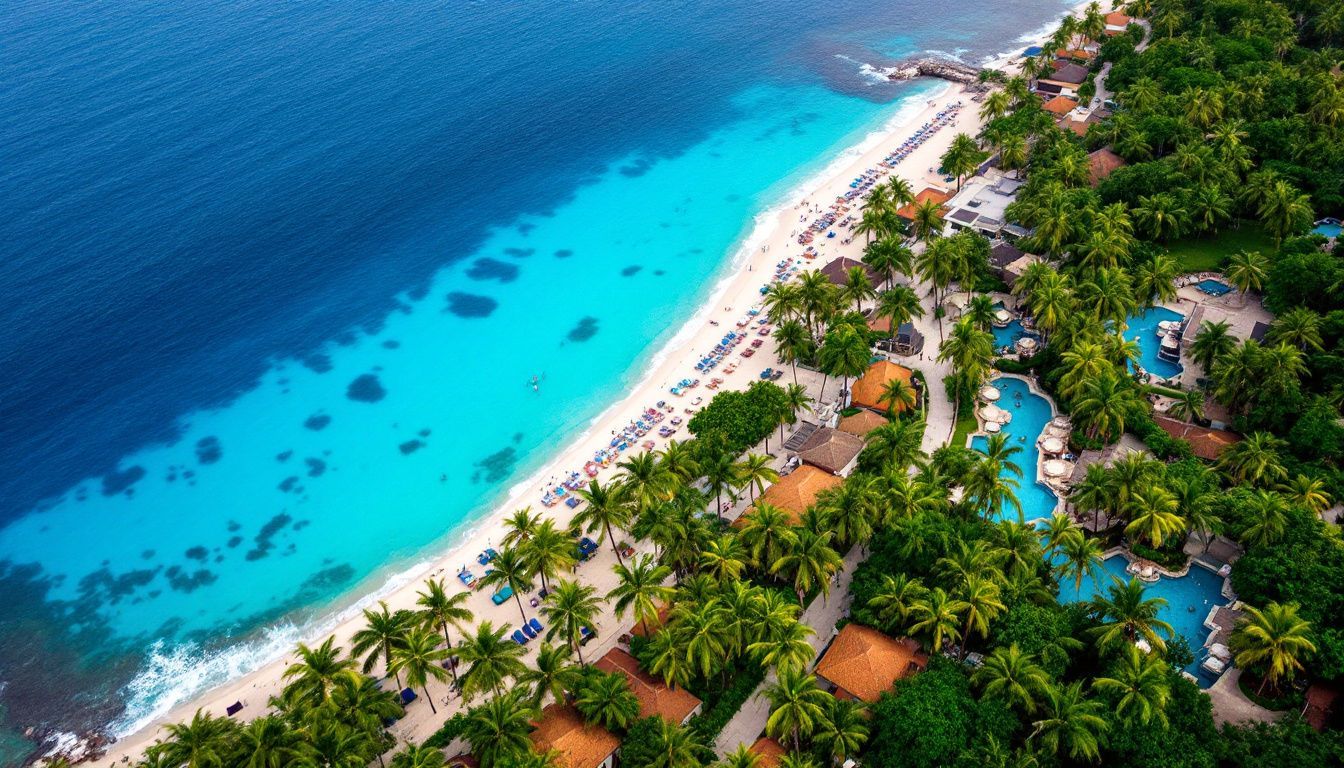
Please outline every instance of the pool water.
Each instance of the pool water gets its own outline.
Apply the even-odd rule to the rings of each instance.
[[[1050,489],[1035,480],[1038,461],[1037,439],[1053,415],[1049,402],[1044,398],[1031,392],[1026,382],[1015,378],[1000,378],[990,382],[1003,393],[997,405],[1012,414],[1012,420],[1001,431],[1008,435],[1010,443],[1021,448],[1021,452],[1014,455],[1013,462],[1022,469],[1023,474],[1016,494],[1021,505],[1023,520],[1047,518],[1054,512],[1058,499]],[[983,453],[987,451],[987,436],[979,435],[972,438],[972,448]],[[1009,504],[998,513],[997,520],[1015,518],[1016,510]]]
[[[1163,359],[1158,356],[1160,341],[1156,334],[1158,323],[1165,320],[1180,321],[1184,315],[1163,307],[1154,307],[1140,314],[1130,316],[1123,337],[1127,340],[1137,340],[1140,350],[1140,363],[1143,369],[1156,376],[1163,378],[1178,376],[1183,370],[1181,365]]]
[[[1341,224],[1337,223],[1322,223],[1314,227],[1313,232],[1329,238],[1338,238],[1342,230]]]
[[[1203,650],[1209,631],[1202,625],[1212,607],[1228,604],[1221,592],[1223,579],[1216,574],[1193,564],[1186,576],[1178,578],[1161,577],[1157,582],[1146,585],[1146,596],[1164,598],[1168,603],[1159,610],[1158,618],[1171,624],[1175,633],[1185,638],[1195,656],[1195,660],[1184,669],[1197,678],[1201,687],[1208,687],[1217,679],[1200,670],[1198,665],[1207,657]],[[1125,572],[1127,561],[1123,556],[1114,555],[1104,561],[1096,579],[1084,577],[1081,590],[1076,589],[1072,579],[1061,579],[1058,599],[1062,603],[1086,601],[1099,594],[1105,594],[1112,577],[1127,581],[1131,576]]]
[[[994,338],[994,344],[996,351],[1005,347],[1013,347],[1017,339],[1023,336],[1037,338],[1037,334],[1024,328],[1018,319],[1014,319],[1005,327],[992,327],[991,331]]]
[[[1224,295],[1228,293],[1232,290],[1230,286],[1220,281],[1213,279],[1204,279],[1195,285],[1201,292],[1215,297]]]

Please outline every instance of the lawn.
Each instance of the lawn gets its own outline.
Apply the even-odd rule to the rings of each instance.
[[[966,447],[969,435],[977,429],[978,423],[972,409],[964,409],[967,413],[957,420],[952,438],[950,444],[959,447]]]
[[[1168,249],[1171,255],[1177,259],[1179,268],[1182,273],[1218,271],[1221,260],[1227,255],[1239,251],[1261,251],[1267,254],[1275,250],[1274,238],[1257,223],[1243,222],[1238,229],[1223,229],[1217,236],[1186,237],[1170,243]]]

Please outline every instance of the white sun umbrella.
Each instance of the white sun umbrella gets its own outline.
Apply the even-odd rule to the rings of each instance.
[[[1069,471],[1069,467],[1068,463],[1058,459],[1053,459],[1045,462],[1043,466],[1043,472],[1048,477],[1060,477],[1064,475]]]
[[[999,389],[991,385],[985,385],[980,390],[979,395],[981,399],[988,403],[992,403],[998,401],[1002,394]]]
[[[1046,437],[1041,442],[1041,447],[1043,451],[1049,454],[1058,454],[1062,452],[1064,447],[1063,441],[1057,437]]]
[[[993,421],[984,423],[983,431],[988,434],[995,434],[1001,432],[1001,425]]]
[[[981,408],[980,415],[985,421],[999,423],[1001,424],[1006,422],[1008,416],[1007,412],[995,405],[990,404]]]
[[[1032,352],[1037,348],[1038,342],[1033,338],[1025,336],[1019,339],[1018,339],[1016,343],[1019,350],[1025,352]]]

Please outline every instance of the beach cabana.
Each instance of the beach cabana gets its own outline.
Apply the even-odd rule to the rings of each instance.
[[[692,717],[701,711],[702,701],[684,688],[672,688],[643,671],[634,657],[619,648],[613,648],[593,665],[606,673],[619,673],[625,677],[630,688],[640,702],[640,717],[659,716],[671,723],[683,725]]]
[[[884,413],[888,411],[888,403],[882,398],[889,381],[900,379],[911,385],[913,372],[906,367],[887,361],[879,361],[870,365],[868,371],[851,385],[851,406],[867,408]],[[904,409],[898,406],[894,411],[899,412]]]

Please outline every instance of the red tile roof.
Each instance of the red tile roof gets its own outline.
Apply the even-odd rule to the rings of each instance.
[[[1044,103],[1043,108],[1048,112],[1059,115],[1069,114],[1078,104],[1077,100],[1062,95],[1058,95],[1049,100]]]
[[[1158,416],[1153,419],[1161,428],[1174,438],[1183,439],[1190,443],[1194,455],[1209,460],[1217,459],[1223,450],[1241,440],[1241,436],[1229,431],[1206,428],[1176,420],[1165,416]]]
[[[542,715],[531,735],[534,747],[540,754],[554,749],[560,753],[559,768],[596,768],[620,748],[620,740],[604,728],[594,725],[587,725],[574,707],[568,705],[552,704],[542,710]]]
[[[929,187],[922,190],[915,196],[914,202],[907,204],[896,211],[898,217],[908,220],[914,220],[915,211],[921,203],[931,200],[936,204],[941,206],[952,198],[952,194]]]
[[[643,671],[634,657],[619,648],[614,648],[594,664],[597,668],[607,672],[618,672],[624,675],[640,703],[640,717],[660,716],[675,724],[682,724],[700,707],[701,701],[687,690],[671,688]]]
[[[909,638],[895,639],[869,627],[851,622],[841,630],[816,666],[817,675],[834,684],[847,696],[872,703],[877,701],[881,694],[891,689],[895,682],[925,668],[928,662],[927,656],[920,651],[918,643]]]

